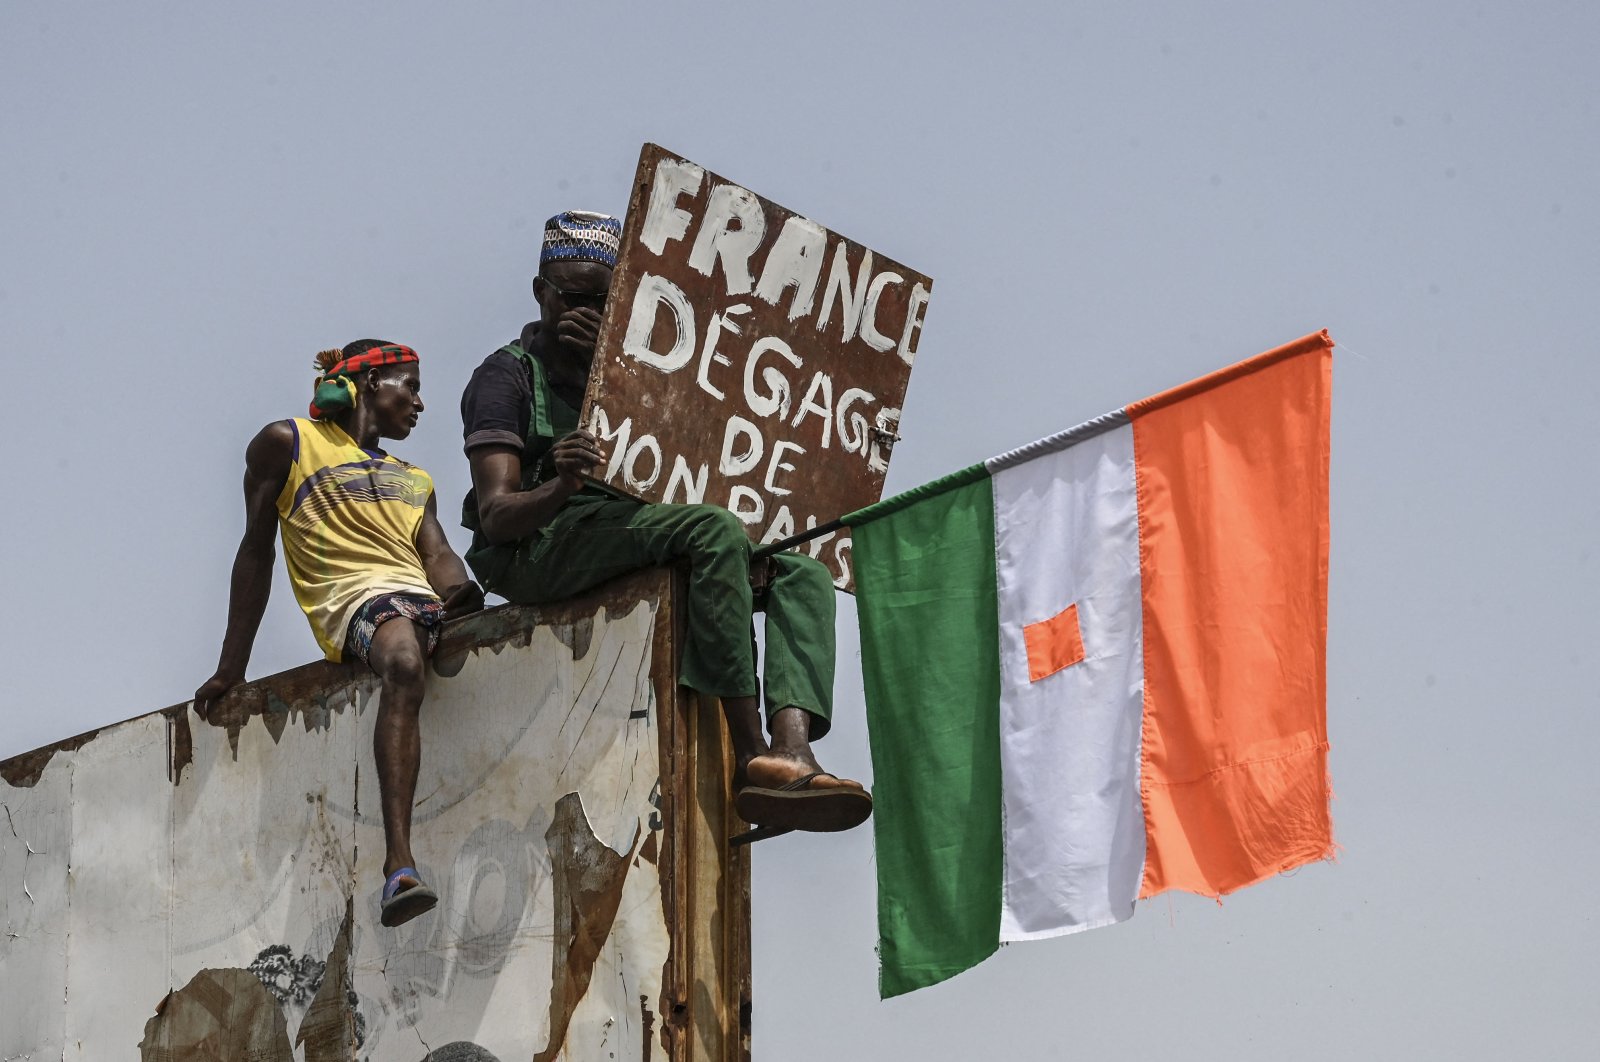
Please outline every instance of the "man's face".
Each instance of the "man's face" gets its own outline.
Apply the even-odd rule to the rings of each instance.
[[[366,390],[360,400],[369,406],[375,416],[380,437],[404,440],[415,426],[424,406],[420,393],[420,366],[413,363],[386,366],[369,371]]]
[[[580,261],[551,262],[542,268],[540,276],[534,282],[534,292],[545,319],[557,324],[563,315],[590,312],[597,316],[603,313],[612,275],[611,268],[600,263]]]

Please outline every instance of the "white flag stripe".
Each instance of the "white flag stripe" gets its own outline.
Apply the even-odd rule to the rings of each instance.
[[[1132,427],[1126,423],[1062,450],[997,471],[993,477],[1001,670],[1000,725],[1004,812],[1005,871],[1000,940],[1013,941],[1049,937],[1110,924],[1131,916],[1143,872],[1145,827],[1139,791],[1143,677],[1139,542]],[[1024,627],[1053,618],[1076,603],[1085,659],[1037,681],[1031,681]]]

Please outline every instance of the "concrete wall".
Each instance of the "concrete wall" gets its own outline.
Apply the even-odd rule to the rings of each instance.
[[[441,647],[423,711],[423,763],[415,810],[414,845],[421,871],[442,897],[437,910],[393,931],[377,924],[383,843],[371,743],[378,696],[374,676],[359,667],[313,664],[241,687],[210,725],[181,705],[0,763],[0,1057],[100,1060],[493,1060],[734,1059],[748,1054],[748,874],[744,853],[731,850],[723,736],[714,708],[676,685],[677,585],[663,573],[647,573],[555,609],[500,608],[453,626]]]

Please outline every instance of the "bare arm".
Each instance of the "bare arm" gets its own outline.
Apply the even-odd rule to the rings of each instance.
[[[558,474],[556,478],[527,491],[520,490],[521,469],[520,454],[512,447],[484,446],[472,450],[469,460],[482,530],[491,543],[500,544],[518,540],[534,533],[550,522],[565,502],[584,485],[581,477],[603,466],[608,459],[592,433],[580,429],[557,441],[549,454]]]
[[[255,637],[269,597],[273,564],[276,558],[275,535],[277,528],[276,500],[286,480],[292,461],[295,429],[285,420],[265,426],[247,447],[244,485],[246,524],[232,570],[227,627],[216,673],[198,688],[193,699],[196,711],[204,718],[212,706],[233,686],[243,680]]]
[[[472,580],[463,561],[453,550],[437,518],[435,496],[430,494],[417,535],[417,546],[429,584],[444,602],[446,620],[480,610],[483,606],[484,597],[482,589]]]

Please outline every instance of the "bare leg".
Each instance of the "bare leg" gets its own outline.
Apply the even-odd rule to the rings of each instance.
[[[823,832],[847,830],[862,824],[871,814],[872,800],[859,783],[827,773],[816,760],[810,745],[811,715],[802,709],[792,706],[775,711],[771,718],[772,740],[765,750],[752,755],[737,754],[734,778],[734,805],[740,816],[759,828],[747,838],[775,835],[796,829]],[[731,729],[745,721],[742,703],[726,704]],[[748,717],[757,718],[754,698],[748,698]],[[754,744],[746,737],[735,742],[737,752],[742,744],[747,750]]]
[[[724,699],[724,707],[735,749],[735,784],[777,787],[825,770],[816,759],[809,741],[811,718],[809,713],[798,707],[783,708],[773,714],[771,721],[771,744],[761,738],[759,711],[755,697]],[[818,789],[837,787],[865,788],[858,782],[825,774],[810,783],[809,788]],[[752,728],[755,734],[753,740],[748,733]]]
[[[369,656],[370,665],[383,681],[374,737],[374,748],[386,845],[384,868],[385,878],[401,867],[415,866],[410,844],[411,817],[421,754],[419,714],[423,698],[426,655],[426,635],[421,626],[397,617],[381,625],[375,632]]]
[[[758,700],[755,696],[723,697],[721,701],[731,740],[734,747],[736,784],[743,784],[745,769],[752,759],[769,754],[769,746],[763,733]]]

